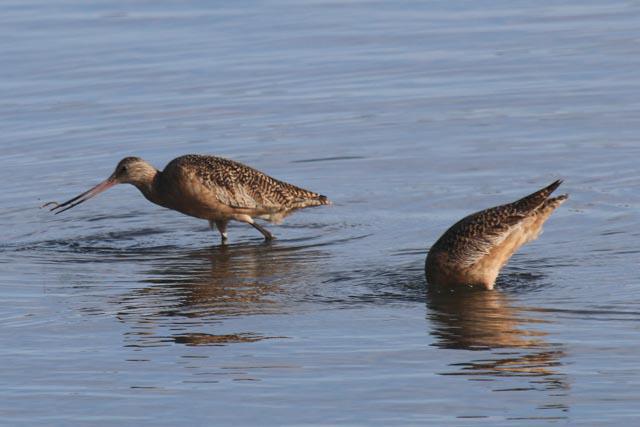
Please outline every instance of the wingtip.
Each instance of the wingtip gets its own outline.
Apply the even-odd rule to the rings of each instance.
[[[561,185],[564,181],[563,177],[558,179],[554,182],[558,184],[556,185]]]
[[[562,179],[558,179],[547,186],[540,189],[531,194],[520,199],[514,202],[518,207],[521,211],[527,212],[535,209],[538,207],[562,184],[563,180]]]
[[[558,179],[549,185],[546,189],[551,193],[557,189],[564,181],[562,178]]]

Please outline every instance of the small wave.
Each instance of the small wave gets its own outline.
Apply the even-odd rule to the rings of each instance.
[[[323,162],[335,161],[348,160],[356,160],[367,159],[363,156],[336,156],[332,157],[316,158],[307,159],[295,160],[290,163],[302,163]]]

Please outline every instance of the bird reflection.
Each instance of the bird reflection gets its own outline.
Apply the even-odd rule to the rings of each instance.
[[[271,337],[252,331],[228,333],[211,333],[202,331],[221,327],[225,320],[234,317],[291,312],[297,306],[291,302],[297,286],[316,268],[320,268],[314,261],[324,253],[309,247],[280,247],[273,245],[232,245],[169,255],[153,261],[153,266],[147,273],[146,286],[130,293],[122,299],[119,319],[133,325],[126,338],[132,346],[164,345],[168,342],[189,345],[221,345],[244,342],[254,342]]]
[[[532,329],[531,325],[542,323],[542,320],[530,317],[521,310],[512,305],[508,296],[498,291],[491,292],[472,290],[442,291],[429,290],[427,296],[428,316],[433,325],[432,334],[437,340],[435,345],[444,349],[460,349],[474,351],[478,358],[467,362],[450,364],[457,370],[441,374],[469,376],[475,379],[495,379],[501,377],[531,377],[526,386],[506,389],[493,389],[496,391],[529,389],[568,389],[564,374],[559,371],[564,353],[562,349],[545,341],[546,333]],[[485,350],[491,353],[487,358]]]

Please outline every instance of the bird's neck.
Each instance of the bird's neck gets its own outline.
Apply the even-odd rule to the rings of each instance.
[[[149,171],[149,173],[145,175],[132,184],[143,194],[145,198],[154,203],[161,205],[163,205],[159,192],[157,191],[158,187],[158,183],[161,174],[160,171],[153,169],[153,172]]]

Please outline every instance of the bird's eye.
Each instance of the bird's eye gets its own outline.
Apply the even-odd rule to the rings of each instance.
[[[125,173],[127,172],[127,168],[126,166],[122,166],[120,169],[120,173]]]

